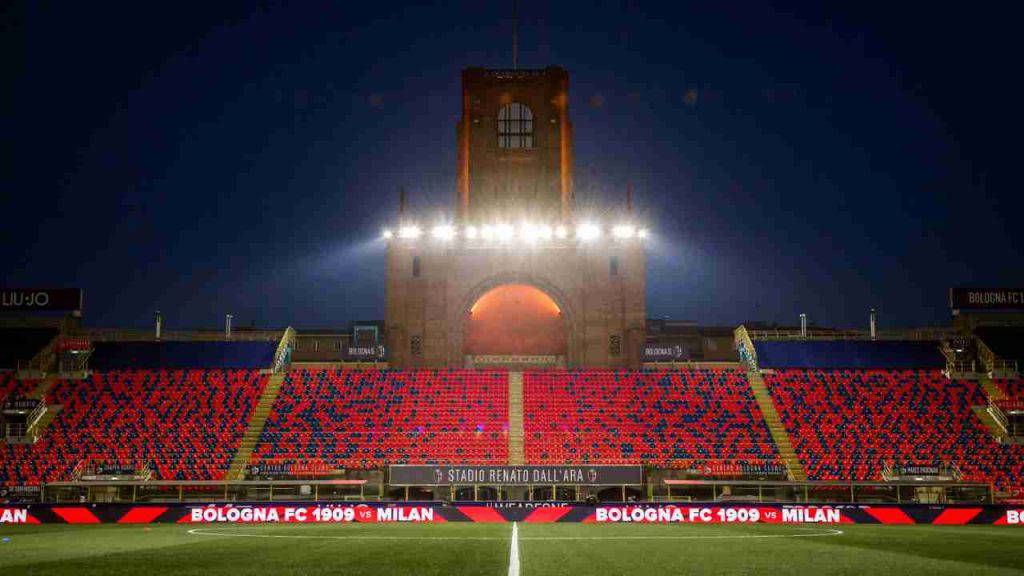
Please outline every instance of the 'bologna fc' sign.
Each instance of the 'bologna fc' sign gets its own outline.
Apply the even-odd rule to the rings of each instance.
[[[520,486],[537,485],[636,485],[642,483],[642,469],[638,466],[421,466],[390,466],[390,484],[422,486],[429,485],[514,485]]]
[[[9,311],[80,311],[82,306],[82,291],[78,289],[20,289],[0,288],[0,310]]]
[[[950,307],[955,310],[961,309],[1004,310],[1024,310],[1024,288],[950,288]]]

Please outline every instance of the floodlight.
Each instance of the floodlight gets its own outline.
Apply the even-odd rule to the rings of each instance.
[[[384,229],[382,233],[382,238],[386,240],[389,240],[393,238],[393,232],[389,229]]]
[[[454,227],[446,225],[440,225],[433,228],[432,234],[435,239],[447,241],[453,239],[455,236],[455,231]]]
[[[623,239],[632,238],[636,233],[635,228],[630,225],[616,225],[612,231],[613,235],[617,238]]]
[[[471,239],[476,239],[478,234],[477,228],[474,226],[468,226],[465,231],[466,238]]]
[[[568,232],[565,226],[560,225],[556,227],[555,232],[556,237],[560,239],[564,239],[568,236]]]
[[[511,225],[505,224],[498,224],[496,227],[496,235],[498,239],[504,242],[510,241],[514,238],[515,234],[515,230]]]
[[[586,223],[579,226],[576,231],[577,238],[586,241],[595,239],[600,236],[600,230],[598,226],[590,223]]]
[[[399,237],[406,239],[413,239],[417,238],[421,235],[422,231],[419,227],[414,225],[402,227],[399,231]]]

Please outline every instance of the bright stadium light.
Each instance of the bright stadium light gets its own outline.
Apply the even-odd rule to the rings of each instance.
[[[537,229],[532,223],[522,223],[519,228],[519,238],[531,244],[536,242],[537,238]]]
[[[455,231],[454,227],[447,225],[440,225],[433,228],[432,234],[435,239],[446,241],[451,241],[455,236]]]
[[[482,238],[486,240],[490,240],[494,238],[495,233],[493,227],[489,225],[484,225],[481,230],[481,234]]]
[[[505,224],[498,224],[496,227],[496,233],[497,239],[503,242],[507,242],[512,240],[515,236],[515,229],[511,225]]]
[[[546,241],[551,239],[552,235],[552,229],[547,225],[541,225],[536,228],[536,233],[539,238]]]
[[[382,238],[386,240],[389,240],[393,238],[393,232],[389,229],[384,229],[382,233]]]
[[[568,235],[568,229],[564,226],[560,225],[555,228],[555,236],[560,239],[565,239]]]
[[[465,234],[467,239],[476,239],[478,234],[477,228],[474,226],[468,226],[465,230]]]
[[[615,237],[621,239],[625,239],[632,238],[636,233],[635,228],[630,225],[618,225],[613,228],[612,232]]]
[[[543,224],[539,225],[531,223],[523,223],[520,228],[520,237],[527,242],[532,244],[538,241],[550,240],[552,234],[551,227]]]
[[[592,240],[598,238],[600,235],[600,229],[595,225],[591,223],[586,223],[579,226],[576,231],[577,238],[586,241]]]
[[[638,238],[642,239],[646,239],[648,236],[648,230],[644,228],[640,228],[637,232],[637,234]]]
[[[419,227],[414,225],[404,226],[399,230],[399,237],[405,239],[413,239],[417,238],[421,235],[422,231]]]

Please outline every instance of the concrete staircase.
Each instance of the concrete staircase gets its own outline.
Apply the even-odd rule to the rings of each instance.
[[[48,405],[46,411],[38,421],[32,428],[33,433],[38,437],[44,433],[46,429],[63,409],[63,405]]]
[[[508,448],[510,465],[525,465],[523,411],[523,372],[515,372],[509,372],[508,379],[509,415],[509,423]]]
[[[989,411],[987,406],[971,406],[974,413],[994,438],[1001,442],[1005,442],[1009,440],[1007,433],[997,422]]]
[[[1003,399],[1005,396],[1002,391],[988,375],[989,374],[981,373],[978,376],[978,381],[981,385],[985,394],[993,401]]]
[[[243,480],[255,446],[259,439],[274,403],[278,397],[285,375],[284,371],[271,375],[254,409],[248,425],[225,479],[232,480]]]
[[[781,421],[766,385],[759,371],[752,370],[748,372],[748,377],[754,397],[764,417],[770,433],[791,480],[796,481],[807,481],[806,473],[793,448],[789,435]]]
[[[59,378],[55,376],[52,376],[42,379],[37,386],[28,394],[29,398],[45,401],[46,396],[56,383],[58,382]]]

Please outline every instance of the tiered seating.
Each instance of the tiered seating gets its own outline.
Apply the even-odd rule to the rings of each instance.
[[[65,380],[57,383],[47,396],[47,405],[62,404],[63,408],[35,446],[0,445],[0,484],[68,480],[77,464],[86,458],[101,458],[113,461],[150,461],[158,480],[223,479],[267,378],[256,371],[193,370],[189,371],[119,371],[94,374],[89,380]]]
[[[14,371],[0,371],[0,402],[9,397],[13,398],[26,396],[32,391],[39,382],[38,380],[20,380],[16,378]]]
[[[418,371],[331,371],[291,371],[286,378],[254,452],[254,463],[261,463],[312,460],[343,468],[364,468],[392,464],[507,464],[508,396],[506,373],[462,370]]]
[[[277,346],[277,342],[267,341],[168,341],[160,342],[150,341],[130,342],[96,342],[90,358],[90,367],[98,370],[218,368],[229,369],[253,369],[268,368],[272,365]]]
[[[965,381],[949,381],[937,370],[783,370],[764,376],[776,407],[810,480],[880,480],[883,462],[890,461],[902,464],[959,465],[965,481],[993,482],[1000,487],[1019,485],[1022,477],[1022,447],[998,445],[970,408],[986,402],[977,384]]]
[[[994,381],[1003,393],[1005,397],[996,402],[1002,409],[1007,410],[1024,411],[1024,380],[1016,379],[995,379]]]
[[[647,464],[669,467],[689,467],[699,463],[739,466],[779,466],[777,451],[744,374],[733,370],[683,370],[679,371],[628,371],[532,372],[524,374],[524,428],[526,461],[533,464],[599,463],[608,464]]]

